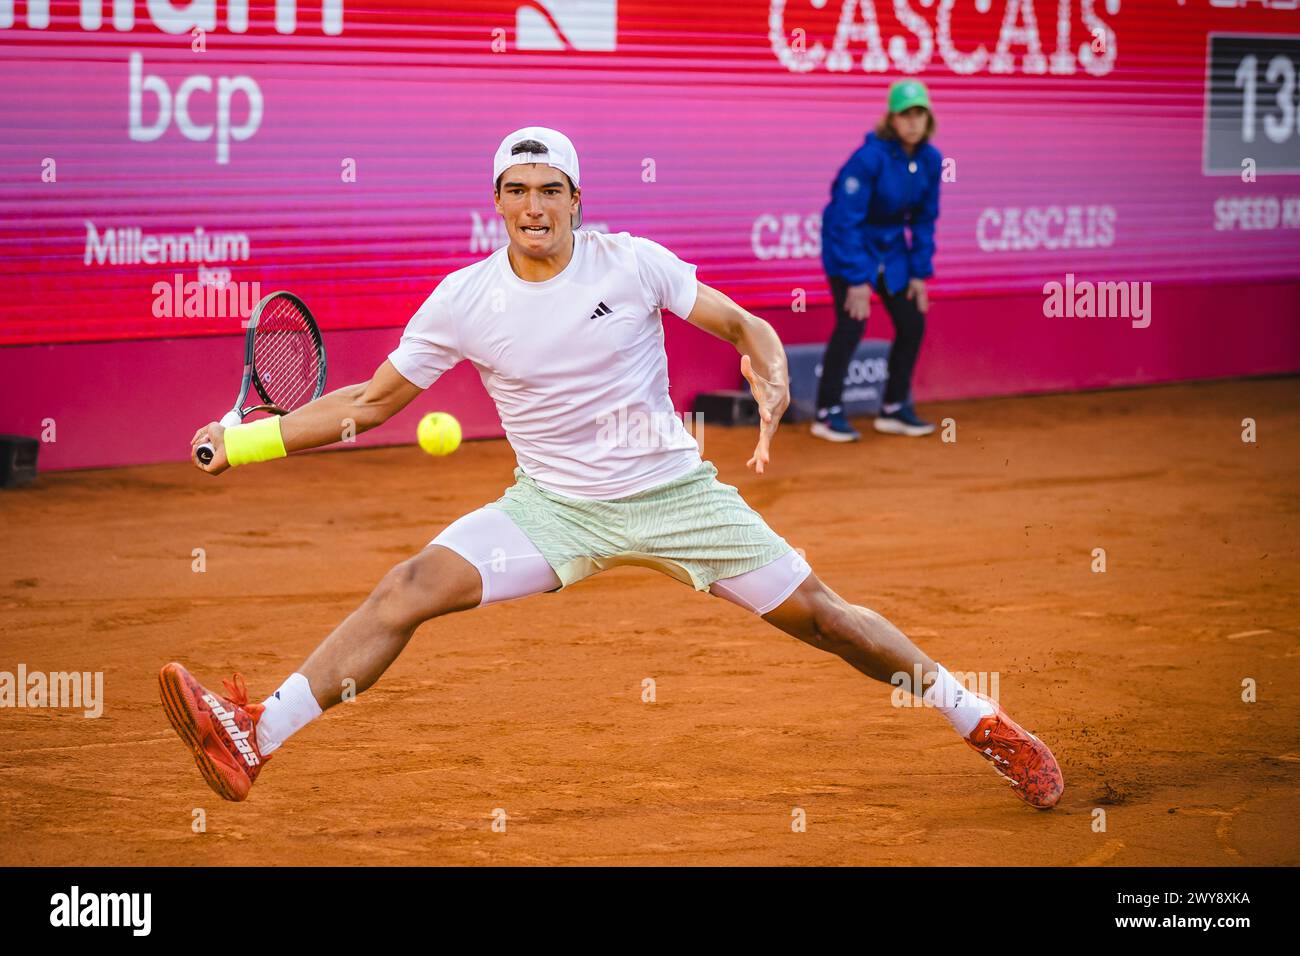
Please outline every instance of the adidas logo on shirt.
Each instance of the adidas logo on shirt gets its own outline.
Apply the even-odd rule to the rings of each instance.
[[[590,317],[593,320],[600,316],[610,314],[612,311],[602,300],[596,309]]]

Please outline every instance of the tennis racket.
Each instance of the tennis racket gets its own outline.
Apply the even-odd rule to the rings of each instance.
[[[227,428],[240,424],[247,416],[260,411],[283,415],[323,395],[326,378],[326,356],[322,336],[315,320],[301,299],[285,290],[265,296],[255,307],[248,321],[244,353],[243,375],[238,398],[232,409],[221,418],[220,423]],[[196,458],[205,466],[213,460],[214,448],[209,441],[196,448]],[[255,394],[260,403],[248,404]]]

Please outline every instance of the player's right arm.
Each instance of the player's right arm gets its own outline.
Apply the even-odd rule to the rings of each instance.
[[[424,390],[401,375],[387,359],[376,371],[369,381],[344,387],[328,393],[281,418],[280,431],[286,453],[325,445],[342,440],[346,435],[357,434],[375,428],[403,409]],[[192,440],[191,458],[200,469],[217,475],[229,468],[223,437],[224,427],[218,422],[211,422],[198,430]],[[211,461],[205,468],[194,456],[195,450],[205,441],[212,442],[214,453]]]

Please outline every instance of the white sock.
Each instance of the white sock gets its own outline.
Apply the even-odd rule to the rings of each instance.
[[[902,408],[902,403],[889,403],[882,405],[882,412],[885,414],[891,414],[898,411]]]
[[[262,755],[267,757],[291,736],[323,713],[313,694],[306,677],[299,673],[293,673],[275,693],[264,702],[265,710],[257,724],[257,744]]]
[[[968,691],[941,665],[937,665],[936,679],[923,693],[923,701],[928,705],[936,707],[945,716],[956,731],[963,737],[969,737],[981,719],[994,713],[994,708],[985,700]]]

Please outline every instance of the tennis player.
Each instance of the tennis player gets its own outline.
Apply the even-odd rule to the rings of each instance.
[[[763,419],[749,467],[764,474],[777,424],[789,401],[785,352],[771,326],[696,278],[695,268],[650,239],[575,230],[581,215],[579,162],[571,140],[550,128],[526,127],[505,136],[493,159],[494,201],[508,231],[509,245],[443,279],[412,318],[396,348],[368,382],[338,389],[288,414],[227,428],[213,421],[195,432],[191,452],[210,440],[216,453],[204,470],[212,474],[340,440],[342,421],[352,419],[360,432],[381,425],[461,360],[472,361],[495,404],[518,462],[514,483],[501,498],[452,522],[416,555],[400,563],[263,703],[252,703],[238,673],[222,695],[204,688],[177,662],[159,674],[164,708],[210,786],[226,800],[243,800],[271,755],[296,733],[342,699],[345,686],[363,692],[392,664],[420,625],[441,615],[564,588],[612,566],[644,566],[734,603],[817,648],[836,654],[870,678],[901,685],[937,710],[1033,807],[1051,808],[1063,792],[1063,774],[1048,747],[1013,721],[994,700],[968,690],[879,614],[842,599],[706,462],[671,406],[661,313],[666,309],[734,345]]]

